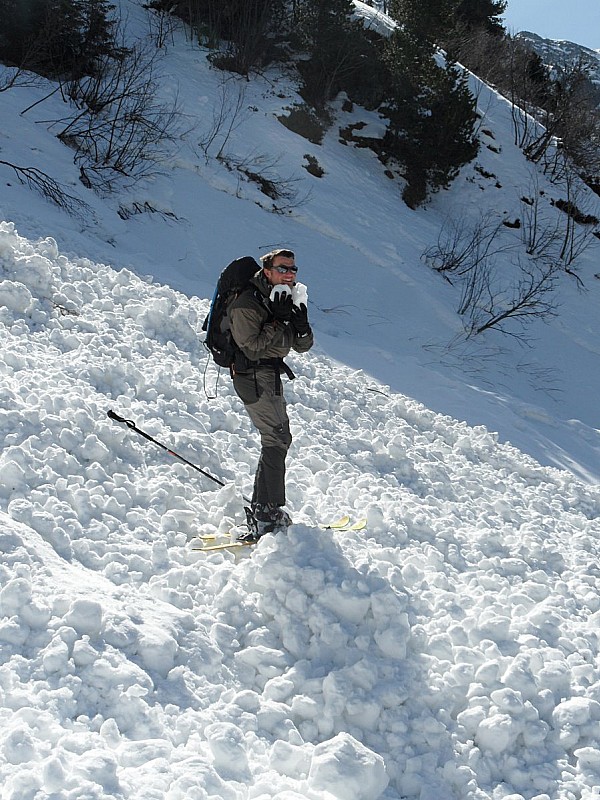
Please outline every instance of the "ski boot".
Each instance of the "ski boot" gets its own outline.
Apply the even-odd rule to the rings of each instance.
[[[269,504],[262,504],[254,503],[249,507],[245,508],[248,531],[240,536],[239,535],[237,541],[253,542],[257,541],[264,535],[268,533],[278,533],[285,532],[292,523],[291,518],[282,507]]]

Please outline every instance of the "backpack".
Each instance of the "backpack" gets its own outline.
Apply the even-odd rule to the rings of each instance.
[[[232,336],[227,311],[230,304],[239,294],[250,286],[250,280],[261,268],[254,258],[246,256],[234,260],[221,272],[211,304],[209,312],[203,324],[203,329],[207,335],[204,343],[211,354],[216,364],[221,367],[231,367],[239,350]]]

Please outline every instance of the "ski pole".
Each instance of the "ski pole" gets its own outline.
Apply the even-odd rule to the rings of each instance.
[[[149,434],[138,427],[133,420],[127,419],[119,415],[111,409],[107,412],[107,416],[111,419],[117,422],[123,423],[131,429],[147,440],[155,444],[164,450],[170,455],[178,459],[222,487],[227,486],[224,482],[202,469],[154,438]],[[241,498],[246,502],[250,502],[246,497]]]

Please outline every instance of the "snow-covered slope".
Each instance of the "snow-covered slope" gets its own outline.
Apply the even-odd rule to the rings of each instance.
[[[102,197],[84,188],[70,152],[58,142],[48,121],[66,113],[58,96],[32,107],[50,88],[25,86],[1,93],[0,161],[43,169],[84,205],[74,217],[49,204],[0,164],[0,611],[0,797],[4,800],[215,800],[500,800],[593,800],[600,784],[600,654],[598,644],[599,491],[597,249],[590,249],[579,267],[586,291],[565,280],[559,317],[532,327],[529,349],[493,335],[466,349],[448,345],[460,330],[455,289],[427,269],[420,258],[448,218],[476,220],[483,214],[512,222],[523,213],[523,197],[539,196],[541,213],[556,221],[559,190],[528,164],[513,144],[510,109],[502,98],[473,78],[481,115],[481,153],[452,186],[417,213],[401,204],[401,180],[388,178],[372,152],[340,142],[339,128],[365,122],[361,135],[382,129],[377,115],[335,104],[336,121],[319,146],[291,132],[276,119],[300,99],[291,76],[270,72],[249,82],[209,69],[204,52],[175,30],[163,61],[163,97],[178,94],[188,113],[188,133],[151,181]],[[291,361],[298,378],[286,387],[294,440],[289,461],[289,505],[296,524],[286,537],[271,537],[242,554],[195,552],[199,534],[220,534],[243,519],[242,495],[250,493],[258,440],[226,377],[218,378],[201,344],[201,326],[219,270],[233,257],[279,244],[295,247],[317,337],[315,350]],[[243,113],[224,150],[229,156],[284,177],[298,190],[297,201],[276,214],[267,195],[200,147],[214,123],[211,110],[241,93]],[[110,408],[227,484],[222,488],[106,416]],[[344,512],[369,519],[366,531],[331,533],[316,526]],[[146,31],[146,11],[124,0],[131,25]],[[308,155],[325,169],[320,179],[307,172]],[[504,243],[518,242],[518,228],[505,228]]]
[[[205,52],[176,29],[160,65],[162,100],[177,98],[186,112],[179,146],[151,179],[102,197],[84,187],[70,151],[53,136],[60,128],[47,122],[65,117],[65,105],[58,94],[35,106],[50,88],[22,86],[0,94],[3,114],[2,161],[45,170],[84,206],[76,216],[66,214],[23,184],[6,165],[1,165],[0,213],[24,235],[34,239],[53,235],[63,252],[152,276],[188,295],[210,298],[220,269],[238,254],[257,254],[276,244],[294,247],[303,282],[308,284],[312,318],[322,350],[436,410],[490,429],[544,463],[571,470],[586,480],[597,481],[600,445],[596,398],[600,390],[596,271],[599,241],[591,235],[591,247],[577,265],[586,291],[566,275],[557,296],[559,317],[531,325],[524,346],[494,331],[461,345],[462,320],[456,313],[460,292],[423,264],[422,256],[450,220],[466,227],[481,221],[515,223],[530,208],[525,201],[539,200],[538,213],[545,227],[564,226],[566,217],[552,202],[564,198],[564,188],[550,184],[513,144],[512,114],[505,100],[473,78],[481,120],[481,152],[446,191],[437,194],[426,208],[412,212],[400,199],[402,180],[390,179],[372,151],[351,146],[340,133],[355,125],[360,136],[381,134],[383,124],[375,113],[343,110],[342,98],[333,106],[334,122],[319,146],[288,130],[279,120],[301,101],[292,78],[275,70],[249,81],[209,68]],[[253,181],[215,158],[221,146],[229,163],[268,175],[293,196],[276,204]],[[500,249],[511,248],[496,264],[500,277],[512,270],[510,261],[522,257],[521,230],[501,226]],[[135,2],[123,0],[131,26],[142,36],[151,29],[147,12]],[[239,105],[241,112],[229,114],[206,155],[202,148],[215,131],[215,113]],[[582,211],[600,218],[599,199],[586,189],[578,200]],[[306,170],[313,158],[325,173],[319,179]]]
[[[298,378],[288,389],[294,439],[290,467],[290,504],[297,522],[287,536],[267,537],[248,555],[195,553],[198,534],[222,531],[242,518],[241,495],[250,491],[257,441],[228,382],[220,382],[217,400],[205,398],[198,338],[206,303],[90,261],[65,259],[50,238],[32,245],[3,222],[0,241],[1,334],[3,343],[0,478],[0,772],[3,800],[98,798],[261,798],[327,800],[394,798],[592,798],[600,777],[598,624],[599,492],[556,470],[544,468],[488,432],[440,415],[318,352],[293,361]],[[111,408],[228,484],[222,489],[106,415]],[[344,512],[369,518],[366,532],[330,533],[314,525]]]

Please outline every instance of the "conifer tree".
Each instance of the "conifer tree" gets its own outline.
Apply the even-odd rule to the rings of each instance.
[[[392,0],[390,13],[413,36],[420,40],[435,44],[454,23],[454,16],[460,0]]]
[[[171,0],[154,0],[159,6],[180,17],[192,27],[201,42],[215,48],[210,60],[215,66],[247,75],[251,69],[265,65],[273,56],[273,45],[281,28],[286,12],[287,0]]]
[[[96,59],[112,52],[114,45],[114,22],[110,16],[115,7],[106,0],[0,0],[0,59],[7,63],[18,65],[51,77],[76,78],[93,72]]]
[[[351,19],[354,8],[352,0],[298,0],[294,5],[292,28],[298,39],[299,47],[307,53],[309,58],[299,63],[299,68],[303,81],[302,96],[318,109],[323,109],[326,103],[340,91],[346,88],[353,75],[364,66],[363,52],[365,44],[360,23]]]
[[[402,195],[409,206],[414,207],[424,202],[430,192],[448,185],[458,171],[459,167],[475,157],[478,147],[474,131],[476,118],[475,101],[468,88],[466,75],[449,59],[442,65],[436,59],[436,51],[433,43],[453,7],[453,0],[442,0],[424,9],[418,0],[396,1],[395,12],[404,14],[398,27],[386,45],[385,57],[389,72],[389,91],[382,109],[390,121],[383,144],[384,152],[402,163],[407,184]]]
[[[456,12],[458,22],[468,29],[479,28],[483,29],[491,34],[498,35],[503,35],[504,33],[501,17],[505,10],[506,4],[506,0],[460,0]]]

